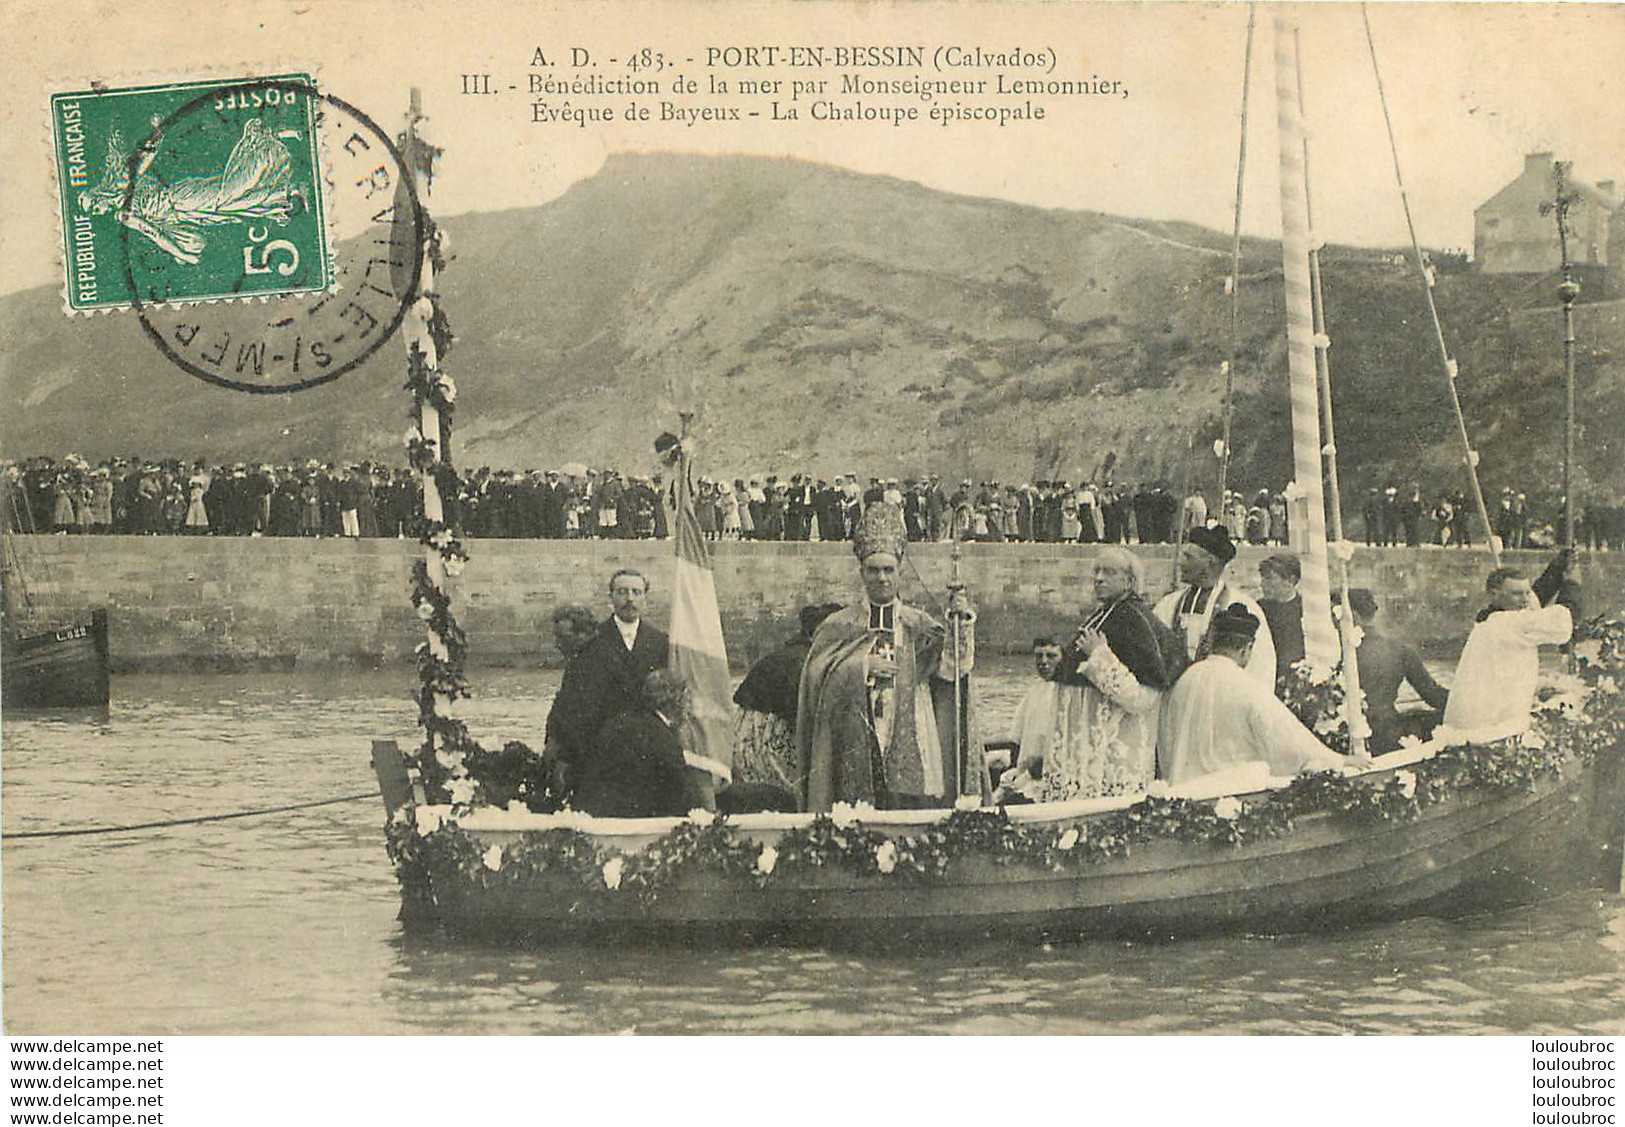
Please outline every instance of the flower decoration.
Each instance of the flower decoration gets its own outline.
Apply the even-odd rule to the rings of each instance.
[[[1580,698],[1580,707],[1537,713],[1529,733],[1485,744],[1444,747],[1407,769],[1375,774],[1325,772],[1297,777],[1287,786],[1244,802],[1232,795],[1207,804],[1155,793],[1128,807],[1065,826],[1014,824],[1003,809],[958,809],[920,831],[891,837],[859,824],[867,807],[845,804],[764,846],[735,833],[725,817],[686,819],[644,849],[624,856],[603,850],[584,827],[561,816],[557,828],[522,834],[498,850],[445,818],[442,809],[423,807],[390,818],[385,839],[406,898],[434,904],[437,887],[451,882],[520,884],[544,875],[649,903],[690,877],[738,882],[742,890],[794,882],[822,869],[837,869],[861,881],[922,882],[941,880],[963,859],[1066,873],[1121,858],[1146,845],[1166,840],[1229,849],[1292,833],[1297,819],[1321,814],[1358,824],[1404,823],[1459,794],[1522,794],[1561,774],[1571,759],[1584,763],[1625,741],[1625,698],[1599,690],[1586,694],[1564,684]],[[414,768],[421,779],[464,796],[468,785],[488,805],[539,809],[548,802],[545,763],[521,744],[486,753],[467,737],[459,722],[436,713],[428,725],[441,745]],[[1598,627],[1604,640],[1580,675],[1589,687],[1625,670],[1625,624],[1610,621]]]
[[[777,864],[779,855],[777,850],[771,846],[764,846],[758,856],[756,864],[756,871],[764,877],[771,876]]]
[[[687,813],[687,820],[697,826],[704,827],[710,827],[716,820],[716,815],[711,811],[701,808],[694,808]]]
[[[475,800],[478,789],[478,783],[466,774],[453,775],[447,785],[448,793],[453,803],[459,805],[472,805]]]

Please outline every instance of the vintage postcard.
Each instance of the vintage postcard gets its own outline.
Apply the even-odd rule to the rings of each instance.
[[[77,1036],[660,1034],[1532,1035],[1486,1093],[1432,1093],[1455,1108],[1565,1114],[1572,1079],[1625,1029],[1620,682],[1625,669],[1625,8],[1615,4],[762,3],[263,3],[199,13],[165,1],[130,9],[14,3],[0,167],[0,468],[4,468],[4,1031],[40,1060],[97,1057]]]

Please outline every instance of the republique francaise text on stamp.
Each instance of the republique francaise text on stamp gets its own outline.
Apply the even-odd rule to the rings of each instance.
[[[308,76],[288,75],[233,84],[191,82],[57,94],[51,99],[68,304],[73,311],[321,292],[333,283],[333,263],[324,216],[317,130],[318,105]]]

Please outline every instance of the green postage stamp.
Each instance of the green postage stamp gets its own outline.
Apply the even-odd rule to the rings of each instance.
[[[333,284],[333,263],[323,205],[323,184],[317,132],[321,100],[308,75],[293,74],[233,81],[202,81],[56,94],[51,100],[68,308],[73,312],[321,292]]]

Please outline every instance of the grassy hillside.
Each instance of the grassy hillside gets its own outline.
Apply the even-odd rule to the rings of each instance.
[[[640,467],[653,433],[671,424],[668,390],[675,380],[697,396],[706,465],[719,470],[940,472],[1002,479],[1083,475],[1114,449],[1126,478],[1181,477],[1186,442],[1195,441],[1194,475],[1211,480],[1228,331],[1228,237],[1198,228],[949,196],[909,183],[782,159],[621,156],[547,207],[449,218],[456,258],[441,282],[459,344],[448,362],[460,385],[459,462],[529,466],[576,460]],[[251,397],[207,386],[168,366],[126,314],[68,322],[52,289],[0,298],[5,454],[130,452],[203,457],[373,456],[397,462],[404,410],[402,349],[392,345],[335,384],[290,396]],[[1378,253],[1329,250],[1326,278],[1340,446],[1349,486],[1414,479],[1453,484],[1460,453],[1416,280]],[[1561,331],[1556,315],[1532,309],[1552,290],[1528,279],[1443,276],[1436,295],[1462,374],[1460,385],[1488,484],[1553,480],[1560,445]],[[1278,485],[1290,471],[1279,255],[1274,244],[1248,241],[1243,272],[1235,481]],[[1581,362],[1586,472],[1625,488],[1615,435],[1625,432],[1625,315],[1618,304],[1583,309]]]

